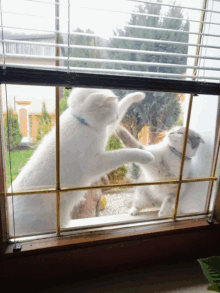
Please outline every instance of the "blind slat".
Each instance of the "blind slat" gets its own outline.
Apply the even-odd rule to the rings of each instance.
[[[200,23],[216,25],[220,25],[220,23],[210,22],[203,21],[190,19],[184,19],[176,17],[171,17],[164,15],[157,15],[145,13],[135,12],[129,12],[117,10],[109,10],[101,8],[86,7],[77,5],[73,5],[73,7],[83,9],[93,10],[97,11],[108,12],[116,13],[129,14],[141,16],[145,16],[149,17],[160,18],[176,20],[187,21],[191,22]]]
[[[140,50],[130,49],[118,48],[104,47],[96,46],[76,45],[69,45],[69,48],[76,49],[98,50],[102,50],[111,51],[133,53],[141,54],[160,55],[178,57],[197,58],[197,55],[188,54],[172,53],[160,51],[152,51]],[[28,45],[43,46],[53,47],[68,48],[68,45],[66,44],[44,43],[40,42],[22,41],[10,40],[4,39],[4,41],[0,40],[0,42],[7,43],[24,44]],[[198,56],[199,59],[202,59],[219,60],[219,57],[205,56]]]
[[[140,38],[130,37],[113,36],[110,38],[114,39],[127,40],[132,41],[136,41],[153,43],[170,44],[181,45],[186,46],[190,46],[208,48],[219,49],[220,47],[220,46],[209,45],[205,45],[193,43],[189,43],[170,41],[161,40],[149,39]],[[99,35],[89,33],[73,32],[72,35],[81,35],[95,37],[99,37]]]
[[[86,62],[101,63],[105,63],[109,64],[112,63],[117,64],[134,65],[146,66],[167,67],[173,67],[174,65],[174,64],[166,63],[146,62],[131,61],[121,60],[103,59],[91,58],[67,57],[47,56],[20,54],[10,54],[6,53],[4,54],[0,54],[0,57],[4,57],[4,55],[7,57],[13,57],[27,59],[31,59],[60,60],[67,60],[79,62],[78,61]],[[187,65],[176,64],[175,63],[175,68],[187,68],[194,69],[207,70],[220,71],[220,68],[212,67],[191,66]],[[99,69],[102,70],[102,68]]]
[[[187,46],[192,46],[197,47],[208,48],[219,49],[220,47],[220,46],[209,45],[205,45],[193,43],[189,43],[170,41],[160,40],[150,39],[138,38],[130,37],[112,36],[111,35],[111,39],[119,39],[123,40],[136,41],[154,43],[171,44]],[[69,34],[72,35],[87,36],[94,37],[100,37],[100,35],[98,34],[88,33],[78,32],[74,32]],[[34,29],[36,31],[51,32],[56,33],[57,31],[36,30]],[[25,29],[27,28],[21,28],[11,27],[5,26],[8,28],[18,29],[22,29],[27,30]],[[28,30],[33,30],[31,29],[27,29]],[[1,41],[4,42],[4,41],[5,40]]]
[[[163,3],[152,2],[148,1],[140,0],[127,0],[125,1],[136,2],[146,4],[163,5],[161,6],[170,7],[182,9],[192,10],[196,11],[200,11],[200,12],[202,11],[214,13],[220,14],[220,12],[212,10],[206,9],[197,8],[184,6],[175,5]]]
[[[219,80],[218,75],[220,68],[220,57],[216,50],[220,50],[220,35],[213,29],[212,25],[220,25],[219,21],[215,22],[212,14],[220,14],[220,10],[206,9],[161,3],[154,3],[149,0],[125,0],[149,5],[138,6],[144,8],[131,11],[120,10],[119,5],[109,8],[92,5],[84,6],[73,1],[68,0],[64,3],[33,0],[28,2],[41,3],[42,10],[48,3],[57,6],[65,6],[65,13],[50,16],[34,14],[29,6],[20,13],[9,9],[1,10],[0,14],[27,16],[31,16],[30,23],[27,28],[19,26],[1,24],[2,38],[0,45],[5,50],[0,52],[0,57],[5,60],[6,65],[16,63],[21,65],[23,60],[32,68],[53,68],[57,70],[86,71],[101,73],[106,73],[145,76],[161,76],[169,78],[194,78],[189,70],[196,69],[203,76],[197,79]],[[106,22],[106,30],[119,28],[116,32],[105,37],[92,28],[93,22],[96,23],[97,13],[107,12],[112,15],[113,22]],[[64,21],[68,23],[66,31],[54,30],[41,29],[36,26],[31,27],[34,22],[35,17],[56,20],[56,23]],[[77,18],[74,18],[74,27],[79,27],[78,31],[70,27],[72,10],[84,18],[86,9],[90,11],[91,21],[91,30],[82,29],[77,23]],[[186,9],[208,13],[210,17],[206,17],[209,21],[200,20],[182,13],[182,9]],[[114,18],[115,12],[131,16],[130,21],[125,21],[124,24],[117,23]],[[160,7],[176,8],[176,12],[170,14],[163,11]],[[192,27],[201,23],[204,31],[198,32]],[[193,57],[200,60],[199,65],[194,67],[191,63]],[[12,34],[7,35],[6,31],[16,30],[23,33],[15,34],[14,39]],[[200,44],[193,41],[193,36],[199,36],[202,40]],[[194,48],[201,48],[199,57],[193,52]],[[155,72],[155,68],[161,71],[167,71],[161,68],[166,68],[169,73]],[[58,44],[55,43],[55,37],[59,34]],[[59,57],[54,54],[59,48]],[[52,66],[55,61],[57,66]],[[140,69],[134,66],[141,66]],[[149,11],[149,7],[154,8]]]
[[[60,17],[52,16],[54,17],[50,16],[44,16],[40,15],[28,14],[17,12],[4,11],[0,11],[0,13],[11,14],[24,16],[33,17],[43,18],[50,19],[60,19]]]

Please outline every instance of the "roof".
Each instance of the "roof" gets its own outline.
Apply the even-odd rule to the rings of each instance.
[[[4,31],[4,37],[5,39],[22,40],[26,40],[31,39],[29,40],[38,39],[55,39],[55,35],[54,33],[48,34],[49,33],[45,34],[15,34],[8,31]]]

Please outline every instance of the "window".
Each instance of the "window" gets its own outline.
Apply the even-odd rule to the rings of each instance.
[[[157,107],[161,101],[160,117],[143,117],[147,110],[147,105],[133,108],[129,116],[123,122],[135,136],[145,144],[159,141],[164,131],[179,123],[199,132],[205,128],[211,141],[216,146],[207,159],[205,172],[198,180],[193,175],[189,184],[184,174],[183,158],[179,165],[180,173],[175,180],[177,196],[173,218],[191,219],[192,213],[194,218],[209,216],[215,207],[210,209],[210,201],[215,206],[215,196],[218,184],[215,170],[218,154],[219,113],[217,112],[219,87],[218,63],[219,59],[216,55],[219,46],[211,43],[219,37],[216,33],[216,28],[219,24],[217,18],[220,10],[216,1],[205,1],[205,7],[199,3],[192,7],[179,6],[169,2],[164,3],[145,1],[122,1],[120,12],[113,2],[108,2],[108,6],[102,6],[104,2],[95,3],[93,8],[85,1],[79,5],[68,1],[20,1],[25,4],[26,10],[21,11],[7,2],[2,1],[2,66],[1,73],[2,83],[6,83],[7,95],[2,84],[2,113],[7,112],[4,94],[7,96],[9,104],[17,92],[16,107],[20,129],[22,126],[23,138],[32,136],[30,144],[42,138],[56,122],[56,141],[53,145],[57,172],[54,168],[53,181],[50,186],[45,185],[42,178],[42,186],[35,186],[36,194],[30,189],[14,195],[15,200],[29,197],[32,201],[44,192],[41,207],[50,206],[52,215],[49,219],[43,216],[48,212],[41,210],[41,224],[35,231],[32,225],[26,231],[18,229],[22,225],[16,217],[17,234],[14,235],[13,221],[9,222],[9,236],[13,242],[14,236],[21,241],[28,236],[62,236],[68,235],[70,229],[62,225],[62,204],[70,193],[75,193],[78,188],[62,184],[62,175],[59,171],[59,166],[63,160],[58,158],[60,153],[59,138],[59,119],[54,119],[60,116],[62,87],[79,87],[112,88],[121,99],[127,91],[145,91],[152,108],[156,101],[156,115],[159,111]],[[110,218],[105,217],[77,219],[72,220],[73,231],[85,231],[90,228],[104,226],[107,230],[117,225],[129,224],[142,226],[148,223],[169,223],[173,221],[166,217],[159,220],[155,213],[141,214],[137,217],[118,215],[113,211]],[[187,208],[181,215],[177,215],[177,207],[179,192],[180,182],[182,187],[191,184],[191,192],[185,200],[192,203],[198,188],[207,189],[207,195],[203,199],[203,209],[195,214],[196,208],[189,213]],[[97,13],[101,13],[103,26],[94,22],[94,30],[80,23],[77,15],[82,15],[84,20],[93,12],[93,19],[97,19]],[[2,217],[6,216],[5,200],[4,195],[8,185],[2,181],[1,197],[4,198],[2,208]],[[22,17],[24,26],[13,26],[9,16],[17,18]],[[113,188],[142,185],[122,182]],[[173,117],[175,111],[168,112],[170,103],[172,108],[177,107],[178,117]],[[51,22],[33,21],[37,18],[47,19],[51,18]],[[81,190],[93,190],[95,187],[85,186]],[[25,221],[33,217],[32,210],[28,207],[31,212]],[[30,20],[30,11],[37,11]],[[2,166],[1,172],[8,171],[6,166]],[[52,101],[56,96],[56,108]],[[3,146],[0,153],[4,158]],[[186,131],[185,146],[188,138]],[[116,30],[112,36],[112,27]],[[11,205],[11,196],[7,194]],[[159,123],[152,123],[154,118]],[[19,212],[26,213],[25,208]],[[108,19],[111,12],[111,23]],[[102,188],[95,185],[98,191]],[[29,118],[32,124],[30,128]],[[126,167],[119,172],[125,171]]]

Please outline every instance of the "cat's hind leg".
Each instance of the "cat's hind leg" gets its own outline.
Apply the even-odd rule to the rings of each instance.
[[[154,207],[154,202],[150,195],[153,191],[153,186],[146,186],[144,187],[137,187],[135,191],[134,197],[134,201],[132,202],[132,206],[129,210],[128,213],[133,216],[137,215],[141,209],[146,208],[150,208]]]
[[[163,200],[160,210],[158,214],[159,217],[164,217],[172,215],[173,210],[175,202],[175,196],[173,195],[167,195]]]

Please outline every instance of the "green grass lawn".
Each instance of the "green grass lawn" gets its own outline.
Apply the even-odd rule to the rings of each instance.
[[[12,180],[14,180],[17,176],[19,174],[19,170],[23,167],[31,156],[34,150],[34,148],[29,148],[31,149],[16,151],[12,151],[11,154],[11,158],[12,176]],[[10,170],[9,158],[9,154],[10,153],[6,152],[6,181],[7,189],[8,189],[11,183]]]

